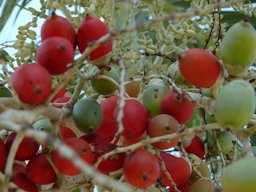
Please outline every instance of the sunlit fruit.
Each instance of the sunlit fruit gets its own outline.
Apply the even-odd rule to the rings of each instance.
[[[169,134],[176,133],[180,130],[180,126],[176,120],[171,116],[166,114],[161,114],[153,118],[149,121],[149,126],[148,124],[147,132],[150,137],[154,137],[161,136]],[[155,147],[162,150],[170,148],[176,145],[180,139],[179,135],[175,137],[170,139],[166,141],[161,141],[153,143],[151,144]]]
[[[225,169],[223,174],[222,179],[223,192],[239,192],[243,191],[248,192],[254,192],[256,188],[256,166],[255,161],[256,163],[256,159],[255,157],[247,156],[235,162],[234,162]]]
[[[126,93],[131,97],[135,97],[135,99],[138,95],[141,89],[141,81],[137,81],[133,80],[135,81],[131,80],[133,81],[129,81],[125,83],[125,87]]]
[[[217,80],[221,73],[221,67],[219,62],[216,57],[212,54],[202,49],[196,48],[190,48],[190,49],[183,53],[181,55],[179,59],[179,68],[181,73],[186,80],[190,83],[194,85],[199,87],[206,88],[213,86]]]
[[[1,153],[0,160],[0,172],[3,172],[4,171],[7,158],[7,151],[4,143],[0,138],[0,155]]]
[[[41,35],[42,41],[50,37],[56,36],[65,38],[71,42],[75,49],[76,43],[76,34],[75,29],[70,21],[63,17],[58,15],[53,12],[50,17],[47,18],[43,24],[41,28]]]
[[[38,150],[40,145],[33,139],[29,137],[25,136],[21,142],[16,153],[15,158],[16,160],[20,160],[20,161],[24,160],[28,160],[35,156]],[[16,132],[15,134],[14,132],[10,134],[6,140],[6,147],[8,151],[10,151],[12,144],[16,137]]]
[[[162,80],[156,81],[158,82],[155,82],[151,83],[144,89],[143,94],[143,104],[146,108],[148,112],[150,117],[153,117],[160,114],[161,112],[161,103],[164,96],[170,89],[169,88]],[[152,82],[152,80],[150,81]]]
[[[208,133],[208,146],[209,152],[213,155],[220,155],[221,153],[224,155],[225,155],[232,151],[234,144],[233,146],[232,140],[233,142],[233,137],[231,133],[226,131],[220,131],[216,132],[216,136],[215,137],[213,133]],[[218,145],[217,143],[218,140]]]
[[[132,185],[139,188],[145,188],[155,183],[159,176],[160,172],[160,165],[156,157],[152,154],[146,150],[142,149],[139,149],[129,154],[126,159],[124,163],[123,170],[124,175],[126,180]]]
[[[192,169],[189,161],[183,158],[177,157],[174,156],[165,152],[161,152],[161,158],[165,164],[167,171],[170,173],[171,177],[176,184],[178,186],[186,183],[188,180],[191,174]],[[171,182],[168,178],[166,174],[162,171],[161,175],[159,180],[163,185],[173,187],[172,183]]]
[[[174,90],[172,91],[167,93],[163,98],[161,102],[161,109],[162,113],[168,114],[172,116],[181,124],[183,124],[187,122],[192,116],[194,111],[195,105],[191,100],[190,96],[186,92],[178,93],[178,92]]]
[[[91,164],[93,160],[93,155],[89,145],[87,142],[79,138],[72,138],[65,140],[64,143],[65,144],[72,148],[80,157],[83,161],[89,164]],[[53,161],[56,167],[59,171],[61,173],[65,175],[72,176],[77,175],[81,172],[80,169],[75,166],[72,161],[66,158],[56,149],[53,154]]]
[[[254,113],[255,109],[255,95],[253,87],[247,82],[243,80],[233,80],[222,87],[216,99],[215,106],[215,116],[217,123],[221,126],[225,128],[227,127],[235,130],[243,128],[247,124]]]
[[[34,129],[47,132],[50,133],[53,131],[53,126],[50,120],[51,119],[44,118],[43,119],[37,120],[32,126]]]
[[[27,174],[27,175],[30,179],[32,181],[37,184],[41,185],[48,184],[55,182],[57,177],[51,165],[48,161],[46,157],[43,153],[39,153],[28,162],[26,170]]]
[[[203,178],[196,181],[196,182],[192,184],[190,189],[189,192],[215,192],[215,186],[213,182],[209,179],[205,178]],[[231,192],[230,190],[229,192]]]
[[[83,98],[75,103],[73,110],[73,119],[76,126],[80,131],[87,133],[87,132],[91,132],[97,128],[100,124],[102,120],[102,111],[100,105],[94,99],[88,98]]]
[[[78,28],[77,35],[77,40],[78,46],[80,53],[83,53],[86,48],[92,43],[98,40],[105,35],[106,35],[110,32],[109,31],[107,27],[100,19],[87,15],[83,21],[80,24]],[[112,49],[112,42],[111,38],[105,42],[101,44],[94,50],[89,54],[88,58],[89,62],[90,62],[96,65],[105,65],[109,58],[109,54],[111,53]]]
[[[200,158],[204,158],[205,151],[204,144],[204,143],[199,136],[195,135],[196,136],[192,137],[189,141],[183,142],[183,146],[184,146],[187,153],[195,154],[196,155]]]
[[[37,64],[23,64],[17,68],[14,72],[11,77],[11,80],[12,86],[21,101],[30,104],[39,104],[46,100],[51,91],[52,82],[51,81],[51,77],[47,70],[43,67]]]
[[[69,68],[68,64],[69,66],[74,60],[74,56],[75,54],[73,46],[67,39],[61,37],[55,36],[53,37],[47,38],[38,48],[36,54],[36,60],[39,65],[41,65],[47,69],[51,75],[58,75],[62,74],[68,70]]]
[[[105,159],[101,162],[100,163],[97,168],[101,173],[107,174],[107,173],[115,171],[123,167],[123,164],[126,157],[126,154],[124,153],[118,153],[114,155],[106,159]],[[91,145],[92,150],[94,155],[94,159],[93,161],[94,163],[97,162],[98,158],[99,158],[106,153],[116,149],[117,146],[113,144],[100,142],[101,143],[95,143]]]
[[[192,184],[198,180],[203,177],[205,178],[209,178],[210,180],[211,176],[211,172],[209,168],[206,163],[202,161],[199,165],[193,165],[194,167],[194,169],[193,169],[190,177],[188,181],[188,182]],[[200,173],[200,176],[197,174]],[[196,168],[196,172],[195,170]]]
[[[108,95],[113,93],[117,90],[117,86],[113,83],[110,81],[106,79],[104,79],[104,77],[105,76],[111,78],[114,82],[115,80],[117,85],[120,78],[119,79],[119,74],[116,68],[114,67],[110,67],[112,68],[108,71],[109,70],[103,70],[101,74],[102,75],[104,75],[103,77],[99,77],[90,81],[91,83],[92,88],[98,93],[102,95]]]
[[[224,64],[225,67],[230,75],[235,76],[242,76],[254,62],[256,58],[256,32],[254,26],[247,21],[248,20],[243,20],[231,26],[225,34],[220,45],[220,51],[221,59],[223,60]]]
[[[131,138],[133,138],[134,139],[139,137],[145,132],[148,121],[148,114],[144,105],[137,100],[133,99],[126,99],[125,101],[125,105],[123,111],[123,116],[122,120],[123,126],[122,136],[128,139]],[[114,117],[117,119],[119,109],[117,106],[114,112]]]

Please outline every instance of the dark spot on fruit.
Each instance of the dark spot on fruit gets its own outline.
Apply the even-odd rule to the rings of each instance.
[[[81,149],[82,153],[86,153],[87,152],[86,148],[83,148]]]
[[[169,131],[171,129],[169,125],[165,125],[164,128],[165,130]]]
[[[232,144],[235,145],[238,143],[234,140],[232,140]]]
[[[34,90],[35,93],[38,94],[42,93],[42,89],[40,87],[36,87]]]
[[[144,174],[143,173],[143,177],[142,175],[144,181],[146,181],[148,178],[148,176]]]
[[[27,82],[31,85],[34,83],[31,81]]]
[[[36,141],[32,141],[32,144],[33,146],[37,146],[37,142]]]
[[[127,136],[132,136],[133,135],[133,131],[129,130],[127,132]]]
[[[64,50],[65,50],[65,45],[62,45],[62,43],[59,47],[59,49]]]

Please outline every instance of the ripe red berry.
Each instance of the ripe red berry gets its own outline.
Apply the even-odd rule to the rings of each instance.
[[[123,115],[122,124],[123,122],[124,129],[122,133],[123,137],[127,138],[128,139],[134,139],[139,137],[145,132],[148,121],[148,114],[146,109],[143,104],[138,101],[139,100],[132,99],[129,99],[125,100],[125,105],[123,111]],[[117,107],[114,112],[114,115],[116,119],[117,117],[119,108]]]
[[[47,38],[39,47],[36,54],[36,59],[38,64],[43,66],[48,70],[51,75],[58,75],[62,74],[68,70],[68,64],[71,64],[74,60],[74,56],[75,54],[74,49],[72,45],[67,39],[60,37],[55,36],[53,37]]]
[[[0,158],[0,172],[4,171],[7,158],[7,152],[6,147],[3,141],[0,139],[0,155],[1,153]]]
[[[107,136],[102,135],[95,133],[90,133],[83,135],[79,138],[82,139],[89,143],[89,144],[102,142],[107,143],[111,141],[113,139],[109,140],[111,139]]]
[[[176,91],[171,91],[164,96],[161,103],[161,109],[162,113],[168,114],[175,118],[180,124],[183,124],[187,122],[192,117],[194,109],[194,105],[191,100],[189,95],[185,92],[184,92],[181,94],[180,94]]]
[[[52,102],[61,97],[66,97],[70,96],[68,90],[64,87],[62,87],[54,96],[51,100],[51,102]]]
[[[60,97],[55,100],[52,102],[54,106],[54,107],[59,108],[63,108],[63,105],[69,102],[71,98],[72,97],[67,97],[63,96],[65,97]]]
[[[177,187],[180,191],[181,192],[189,192],[189,191],[191,187],[191,185],[187,183],[184,184]],[[177,191],[173,188],[171,188],[170,187],[169,192],[175,192]]]
[[[190,176],[192,171],[189,161],[183,158],[176,157],[170,154],[163,152],[161,152],[160,155],[166,166],[167,171],[169,172],[173,180],[176,184],[178,186],[179,186],[186,183]],[[160,181],[163,185],[173,187],[173,186],[171,182],[163,171],[162,172],[160,177]]]
[[[46,157],[43,153],[37,154],[37,155],[31,159],[27,165],[26,172],[27,170],[27,175],[30,179],[32,181],[37,184],[41,185],[48,184],[52,183],[56,181],[56,175],[52,167],[48,161]]]
[[[72,138],[65,140],[64,143],[72,148],[83,160],[89,164],[91,164],[93,160],[93,155],[89,145],[87,142],[79,138]],[[71,176],[78,175],[80,172],[80,170],[69,160],[63,157],[58,151],[59,150],[55,150],[53,154],[53,161],[56,167],[59,171],[62,174]]]
[[[19,173],[26,174],[26,167],[19,163],[14,163],[13,166],[13,173],[14,175]]]
[[[21,101],[30,104],[39,104],[41,103],[47,98],[51,91],[51,87],[52,85],[51,81],[51,77],[47,70],[43,67],[37,64],[23,64],[17,68],[14,72],[11,77],[12,86]]]
[[[33,139],[29,137],[24,137],[19,146],[15,156],[15,160],[21,160],[19,161],[28,160],[35,156],[38,150],[40,145]],[[8,151],[10,151],[12,144],[16,136],[16,133],[14,132],[10,134],[6,140],[6,147]]]
[[[178,132],[180,130],[180,126],[176,120],[171,116],[166,114],[161,114],[154,117],[154,118],[149,121],[149,124],[147,130],[148,134],[150,137],[154,137],[161,136]],[[179,136],[176,137],[171,139],[167,141],[162,141],[154,143],[151,144],[158,149],[160,149],[162,150],[170,148],[176,145],[178,142],[180,138]]]
[[[192,48],[186,51],[187,52],[182,53],[179,59],[179,68],[181,73],[186,80],[190,83],[196,86],[206,88],[213,86],[221,73],[221,67],[219,62],[216,57],[212,54],[202,49],[196,48]]]
[[[124,153],[118,153],[102,161],[97,167],[100,172],[106,174],[117,170],[123,167],[123,164],[126,157],[126,154]],[[95,163],[98,159],[100,157],[106,153],[111,151],[115,149],[117,146],[113,144],[109,143],[95,143],[91,145],[94,156],[94,158],[93,162]]]
[[[66,140],[70,138],[74,138],[77,137],[75,132],[70,128],[67,127],[62,124],[61,124],[59,128],[59,133],[60,137],[62,140]]]
[[[124,163],[123,169],[124,175],[127,181],[132,185],[139,188],[145,188],[155,183],[158,178],[159,178],[160,170],[160,166],[158,161],[156,157],[145,149],[139,149],[135,151],[128,155]]]
[[[57,36],[65,38],[70,41],[74,48],[75,48],[76,44],[76,33],[74,28],[71,22],[65,18],[54,13],[52,13],[52,15],[48,18],[45,21],[42,26],[41,31],[41,35],[42,41],[50,37]]]
[[[196,155],[200,158],[202,159],[203,158],[205,153],[204,144],[202,140],[197,135],[196,134],[191,140],[184,144],[185,149],[187,153],[190,153]]]
[[[95,41],[96,41],[105,35],[109,33],[109,31],[107,27],[100,19],[89,16],[85,16],[87,17],[80,23],[77,33],[77,39],[79,50],[82,53],[87,48],[89,44],[94,42]],[[112,41],[110,38],[107,42],[103,43],[97,48],[89,54],[88,60],[91,62],[95,62],[105,56],[112,51]]]
[[[13,177],[12,181],[18,188],[23,190],[27,192],[37,192],[39,191],[35,183],[34,183],[28,178],[26,174],[21,173],[17,173],[19,174],[16,174],[14,178]]]

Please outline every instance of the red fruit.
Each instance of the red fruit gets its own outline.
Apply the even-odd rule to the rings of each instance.
[[[140,137],[132,139],[130,139],[132,138],[128,139],[124,137],[122,138],[122,142],[123,146],[128,146],[136,143],[141,141],[145,139],[147,135],[145,131]]]
[[[203,158],[205,153],[204,144],[202,140],[196,135],[189,141],[191,142],[186,143],[184,146],[187,153],[190,153],[196,155],[200,158],[202,159]]]
[[[189,192],[189,191],[191,187],[191,185],[187,183],[186,183],[182,185],[177,187],[180,191],[181,192]],[[174,188],[170,188],[169,191],[170,192],[176,192]]]
[[[179,59],[179,68],[181,73],[186,80],[190,83],[196,86],[201,87],[207,88],[213,86],[221,73],[221,67],[219,62],[216,57],[212,54],[202,49],[196,48],[192,48],[181,54],[181,55]]]
[[[22,161],[24,160],[28,160],[35,156],[38,150],[40,145],[33,139],[29,137],[24,137],[22,141],[19,146],[15,156],[15,160],[18,160]],[[15,134],[14,132],[10,134],[6,140],[6,147],[8,151],[10,151],[12,144],[16,136],[16,132]]]
[[[86,17],[80,24],[77,33],[77,39],[79,50],[82,53],[87,48],[89,44],[94,42],[95,41],[96,41],[105,35],[109,33],[109,31],[106,25],[99,19],[90,16],[86,16]],[[107,42],[103,43],[97,48],[89,54],[88,59],[90,61],[95,61],[100,59],[105,56],[112,51],[112,41],[110,38]]]
[[[1,153],[0,158],[0,172],[3,172],[4,171],[7,158],[7,152],[6,147],[3,141],[0,139],[0,155]]]
[[[179,186],[186,183],[190,176],[192,171],[191,166],[189,162],[183,158],[176,157],[170,154],[163,152],[161,152],[160,155],[166,166],[167,171],[169,172],[173,180],[176,184],[178,186]],[[168,178],[162,170],[162,172],[160,177],[160,181],[163,185],[173,187],[172,183],[170,182]]]
[[[159,178],[160,172],[160,166],[158,161],[156,157],[152,154],[146,150],[142,149],[140,149],[135,151],[128,155],[124,163],[123,169],[124,175],[127,181],[132,185],[139,188],[145,188],[155,183],[158,178]]]
[[[42,42],[42,43],[39,47],[36,54],[36,59],[38,64],[43,66],[48,70],[51,75],[58,75],[62,74],[68,70],[68,64],[71,64],[74,60],[74,56],[75,54],[74,49],[72,45],[67,39],[60,37],[54,36],[56,37],[51,37]]]
[[[41,154],[38,154],[30,160],[28,164],[27,165],[26,172],[27,170],[27,175],[31,181],[32,181],[37,184],[41,185],[48,184],[52,183],[56,181],[56,175],[52,167],[48,161],[46,157],[43,153],[39,153]]]
[[[61,124],[60,126],[59,133],[60,137],[62,140],[66,140],[70,138],[73,138],[77,137],[74,131],[71,129],[67,127],[65,127],[65,126]]]
[[[168,114],[175,118],[180,124],[184,124],[192,117],[194,109],[194,105],[191,100],[189,95],[185,92],[184,92],[181,94],[180,94],[176,91],[171,91],[164,96],[161,103],[161,109],[162,113]]]
[[[115,118],[114,117],[114,111],[117,105],[118,96],[111,96],[103,101],[101,104],[102,114],[102,121],[99,127],[95,130],[96,134],[100,135],[101,136],[107,137],[109,138],[107,142],[111,142],[114,137],[118,129]]]
[[[61,97],[68,97],[69,95],[69,93],[67,89],[63,87],[54,95],[55,96],[51,99],[51,103],[52,102]]]
[[[52,13],[52,15],[47,19],[46,19],[41,28],[41,35],[42,41],[50,37],[57,36],[64,38],[70,41],[74,48],[75,48],[76,44],[76,33],[74,28],[71,22],[65,18],[54,13]]]
[[[104,160],[98,165],[98,169],[101,173],[106,174],[117,170],[123,167],[123,164],[126,157],[126,154],[124,153],[118,153]],[[117,146],[113,144],[109,143],[95,143],[91,145],[93,151],[94,157],[93,163],[95,163],[98,159],[100,157],[106,153],[111,151],[115,149]]]
[[[18,188],[23,190],[27,192],[37,192],[39,191],[35,183],[34,183],[28,178],[26,174],[21,173],[17,173],[19,174],[16,174],[14,178],[13,177],[12,181]]]
[[[39,104],[41,103],[47,98],[51,91],[51,87],[52,85],[51,81],[51,77],[47,70],[43,67],[37,64],[23,64],[17,68],[14,72],[11,77],[12,86],[21,101],[30,104]]]
[[[65,104],[69,102],[71,98],[72,97],[60,97],[58,98],[52,102],[54,105],[54,107],[58,108],[62,108],[63,106],[63,104]]]
[[[107,136],[100,135],[96,133],[89,133],[87,134],[86,134],[80,137],[80,139],[82,139],[89,143],[89,144],[102,142],[107,143],[112,140],[113,139],[111,139]]]
[[[91,164],[93,160],[93,155],[89,145],[87,142],[79,138],[71,138],[66,140],[65,139],[64,143],[72,148],[83,160],[85,162],[89,164]],[[62,156],[58,151],[59,150],[55,150],[53,154],[53,161],[56,167],[59,171],[61,173],[65,175],[71,176],[78,175],[80,172],[80,170],[69,160],[63,157]]]
[[[180,130],[180,126],[176,120],[171,116],[166,114],[161,114],[156,116],[149,121],[149,123],[147,131],[149,136],[152,137],[156,137],[174,133],[178,132]],[[166,141],[162,141],[154,143],[151,144],[158,149],[160,149],[162,150],[170,148],[176,145],[178,142],[180,138],[179,136]]]
[[[138,101],[139,100],[132,99],[129,99],[125,100],[125,105],[123,111],[123,116],[122,120],[124,128],[123,132],[122,133],[123,137],[127,138],[128,139],[134,139],[139,137],[145,132],[148,121],[148,114],[146,109],[143,104]],[[117,117],[119,108],[117,107],[114,112],[115,120]]]
[[[19,173],[26,174],[26,167],[19,163],[14,163],[13,166],[13,171],[14,175]]]

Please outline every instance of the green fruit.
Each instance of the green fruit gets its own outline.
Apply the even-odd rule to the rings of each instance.
[[[255,133],[251,135],[250,138],[250,142],[251,146],[256,146],[256,133]]]
[[[50,120],[48,119],[41,119],[37,121],[31,126],[34,128],[34,129],[47,132],[50,133],[52,132],[53,128],[53,126]]]
[[[201,162],[198,166],[195,166],[195,167],[199,173],[200,173],[202,177],[209,178],[209,179],[211,178],[211,174],[210,170],[205,162]],[[200,176],[196,173],[194,169],[193,169],[190,177],[188,182],[192,184],[198,180],[199,178],[200,180]]]
[[[244,20],[233,25],[226,33],[224,37],[220,46],[220,54],[226,68],[230,75],[237,76],[242,76],[254,62],[256,58],[256,33],[254,28],[249,22]]]
[[[84,98],[76,102],[73,109],[73,120],[77,128],[83,132],[86,133],[92,132],[94,130],[99,126],[102,120],[102,111],[100,105],[94,100],[90,98]]]
[[[11,91],[7,88],[3,86],[0,86],[0,97],[13,97]]]
[[[178,63],[173,63],[175,64],[170,65],[167,72],[168,72],[168,76],[169,74],[171,78],[174,79],[177,84],[188,84],[188,83],[184,78],[180,72],[178,65]]]
[[[225,169],[223,174],[222,181],[223,188],[223,192],[255,192],[256,186],[256,159],[255,157],[247,156],[235,162],[234,162]]]
[[[240,129],[244,127],[250,120],[255,110],[255,95],[253,87],[247,82],[243,80],[235,80],[230,82],[221,88],[219,93],[216,99],[215,108],[215,116],[217,123],[221,126],[225,128],[228,127],[234,130]]]
[[[219,147],[220,147],[222,154],[225,155],[229,153],[233,148],[233,142],[232,144],[233,137],[231,133],[226,131],[220,131],[216,133],[216,137],[211,133],[208,134],[208,142],[209,150],[211,153],[211,154],[216,156],[220,155],[220,152]],[[219,146],[218,148],[217,142],[218,140]]]
[[[196,181],[196,182],[192,184],[190,189],[189,192],[215,192],[215,187],[214,183],[209,179],[203,178]]]
[[[161,114],[161,103],[162,99],[166,93],[168,93],[170,89],[169,88],[162,80],[155,80],[155,78],[152,82],[152,80],[150,81],[148,86],[144,89],[143,96],[143,103],[146,108],[148,112],[150,117],[153,117],[158,115]]]
[[[102,95],[108,95],[114,93],[117,88],[112,82],[106,79],[93,79],[95,80],[91,80],[91,85],[94,90],[98,93]],[[110,71],[108,71],[104,70],[101,75],[104,75],[111,78],[115,81],[118,82],[119,80],[119,74],[116,68],[112,67],[111,67]]]

